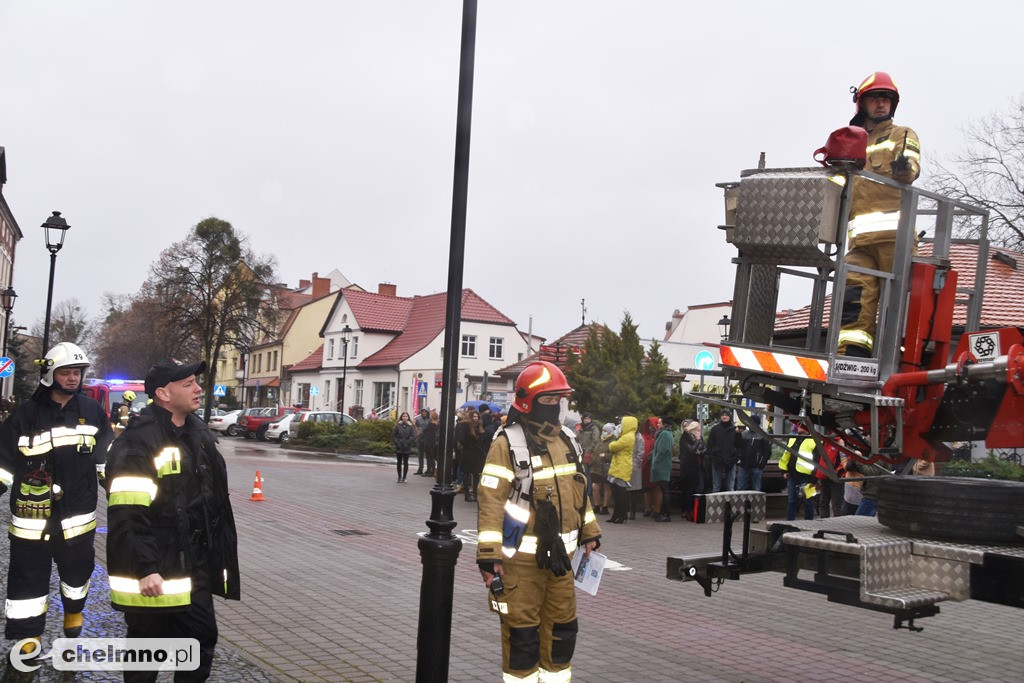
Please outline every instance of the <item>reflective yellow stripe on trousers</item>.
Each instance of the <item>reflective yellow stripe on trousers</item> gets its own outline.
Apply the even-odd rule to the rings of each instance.
[[[41,540],[47,524],[48,519],[24,518],[12,515],[9,533],[15,537],[27,540]]]
[[[69,539],[83,534],[96,528],[96,519],[95,510],[93,512],[70,517],[61,521],[64,538]]]

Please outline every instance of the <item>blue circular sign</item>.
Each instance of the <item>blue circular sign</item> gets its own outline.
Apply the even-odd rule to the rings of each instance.
[[[15,364],[13,360],[7,357],[0,357],[0,378],[5,378],[13,375],[15,370]]]
[[[714,356],[710,351],[702,350],[695,355],[695,368],[699,370],[714,370],[716,364]]]

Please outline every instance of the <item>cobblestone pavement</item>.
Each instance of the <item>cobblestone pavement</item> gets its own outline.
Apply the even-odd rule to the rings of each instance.
[[[318,456],[236,439],[223,439],[240,542],[242,602],[216,602],[221,635],[214,680],[335,681],[410,681],[415,679],[417,629],[422,569],[416,541],[430,512],[430,480],[412,475],[406,484],[395,483],[395,467],[384,459]],[[606,573],[598,597],[579,593],[580,636],[573,664],[575,681],[746,681],[836,680],[841,681],[1024,681],[1024,662],[1019,655],[1024,623],[1021,610],[975,602],[944,604],[940,615],[919,622],[924,632],[894,631],[888,615],[830,603],[822,596],[783,588],[781,574],[747,575],[707,599],[696,584],[681,584],[665,579],[665,557],[720,549],[722,528],[678,521],[660,525],[644,517],[622,525],[604,525],[603,552],[620,565]],[[455,499],[456,531],[465,542],[456,567],[449,681],[499,680],[500,640],[498,619],[487,610],[485,590],[475,565],[475,504]],[[115,631],[123,621],[109,610],[104,588],[97,587],[88,610],[96,610],[85,628]],[[249,502],[255,470],[263,475],[265,501]],[[97,560],[104,560],[104,534],[97,541]],[[54,627],[59,619],[59,606],[50,613]]]

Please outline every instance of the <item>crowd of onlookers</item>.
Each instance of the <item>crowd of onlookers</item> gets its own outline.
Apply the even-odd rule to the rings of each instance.
[[[685,420],[678,426],[669,418],[650,417],[643,420],[627,415],[618,422],[599,425],[585,412],[576,429],[595,513],[611,515],[606,521],[617,524],[642,516],[658,522],[670,522],[673,495],[680,499],[683,517],[692,520],[695,495],[740,490],[763,491],[763,473],[773,455],[772,440],[734,420],[732,410],[722,410],[707,430],[697,420]],[[823,450],[801,429],[794,429],[778,463],[786,484],[788,520],[802,512],[805,519],[857,514],[873,516],[876,510],[874,477],[893,473],[879,464],[866,464],[844,456],[839,448],[826,443]],[[453,481],[467,501],[475,501],[480,476],[491,440],[507,417],[482,406],[458,411],[454,435]],[[437,477],[439,418],[437,411],[423,408],[415,418],[403,411],[392,432],[397,454],[397,482],[404,483],[407,477],[414,445],[419,464],[413,475]],[[932,475],[927,462],[915,467],[914,474]],[[760,418],[754,415],[749,418],[760,426]]]

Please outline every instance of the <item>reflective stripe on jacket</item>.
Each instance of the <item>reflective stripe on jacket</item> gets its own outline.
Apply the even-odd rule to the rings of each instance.
[[[891,165],[903,151],[910,165],[911,183],[919,176],[921,167],[921,151],[919,139],[916,133],[909,127],[893,125],[892,121],[888,120],[877,125],[868,135],[866,164],[864,170],[892,179]],[[887,213],[900,211],[900,193],[898,189],[885,186],[864,178],[855,177],[851,192],[850,211],[851,218],[875,212]]]

